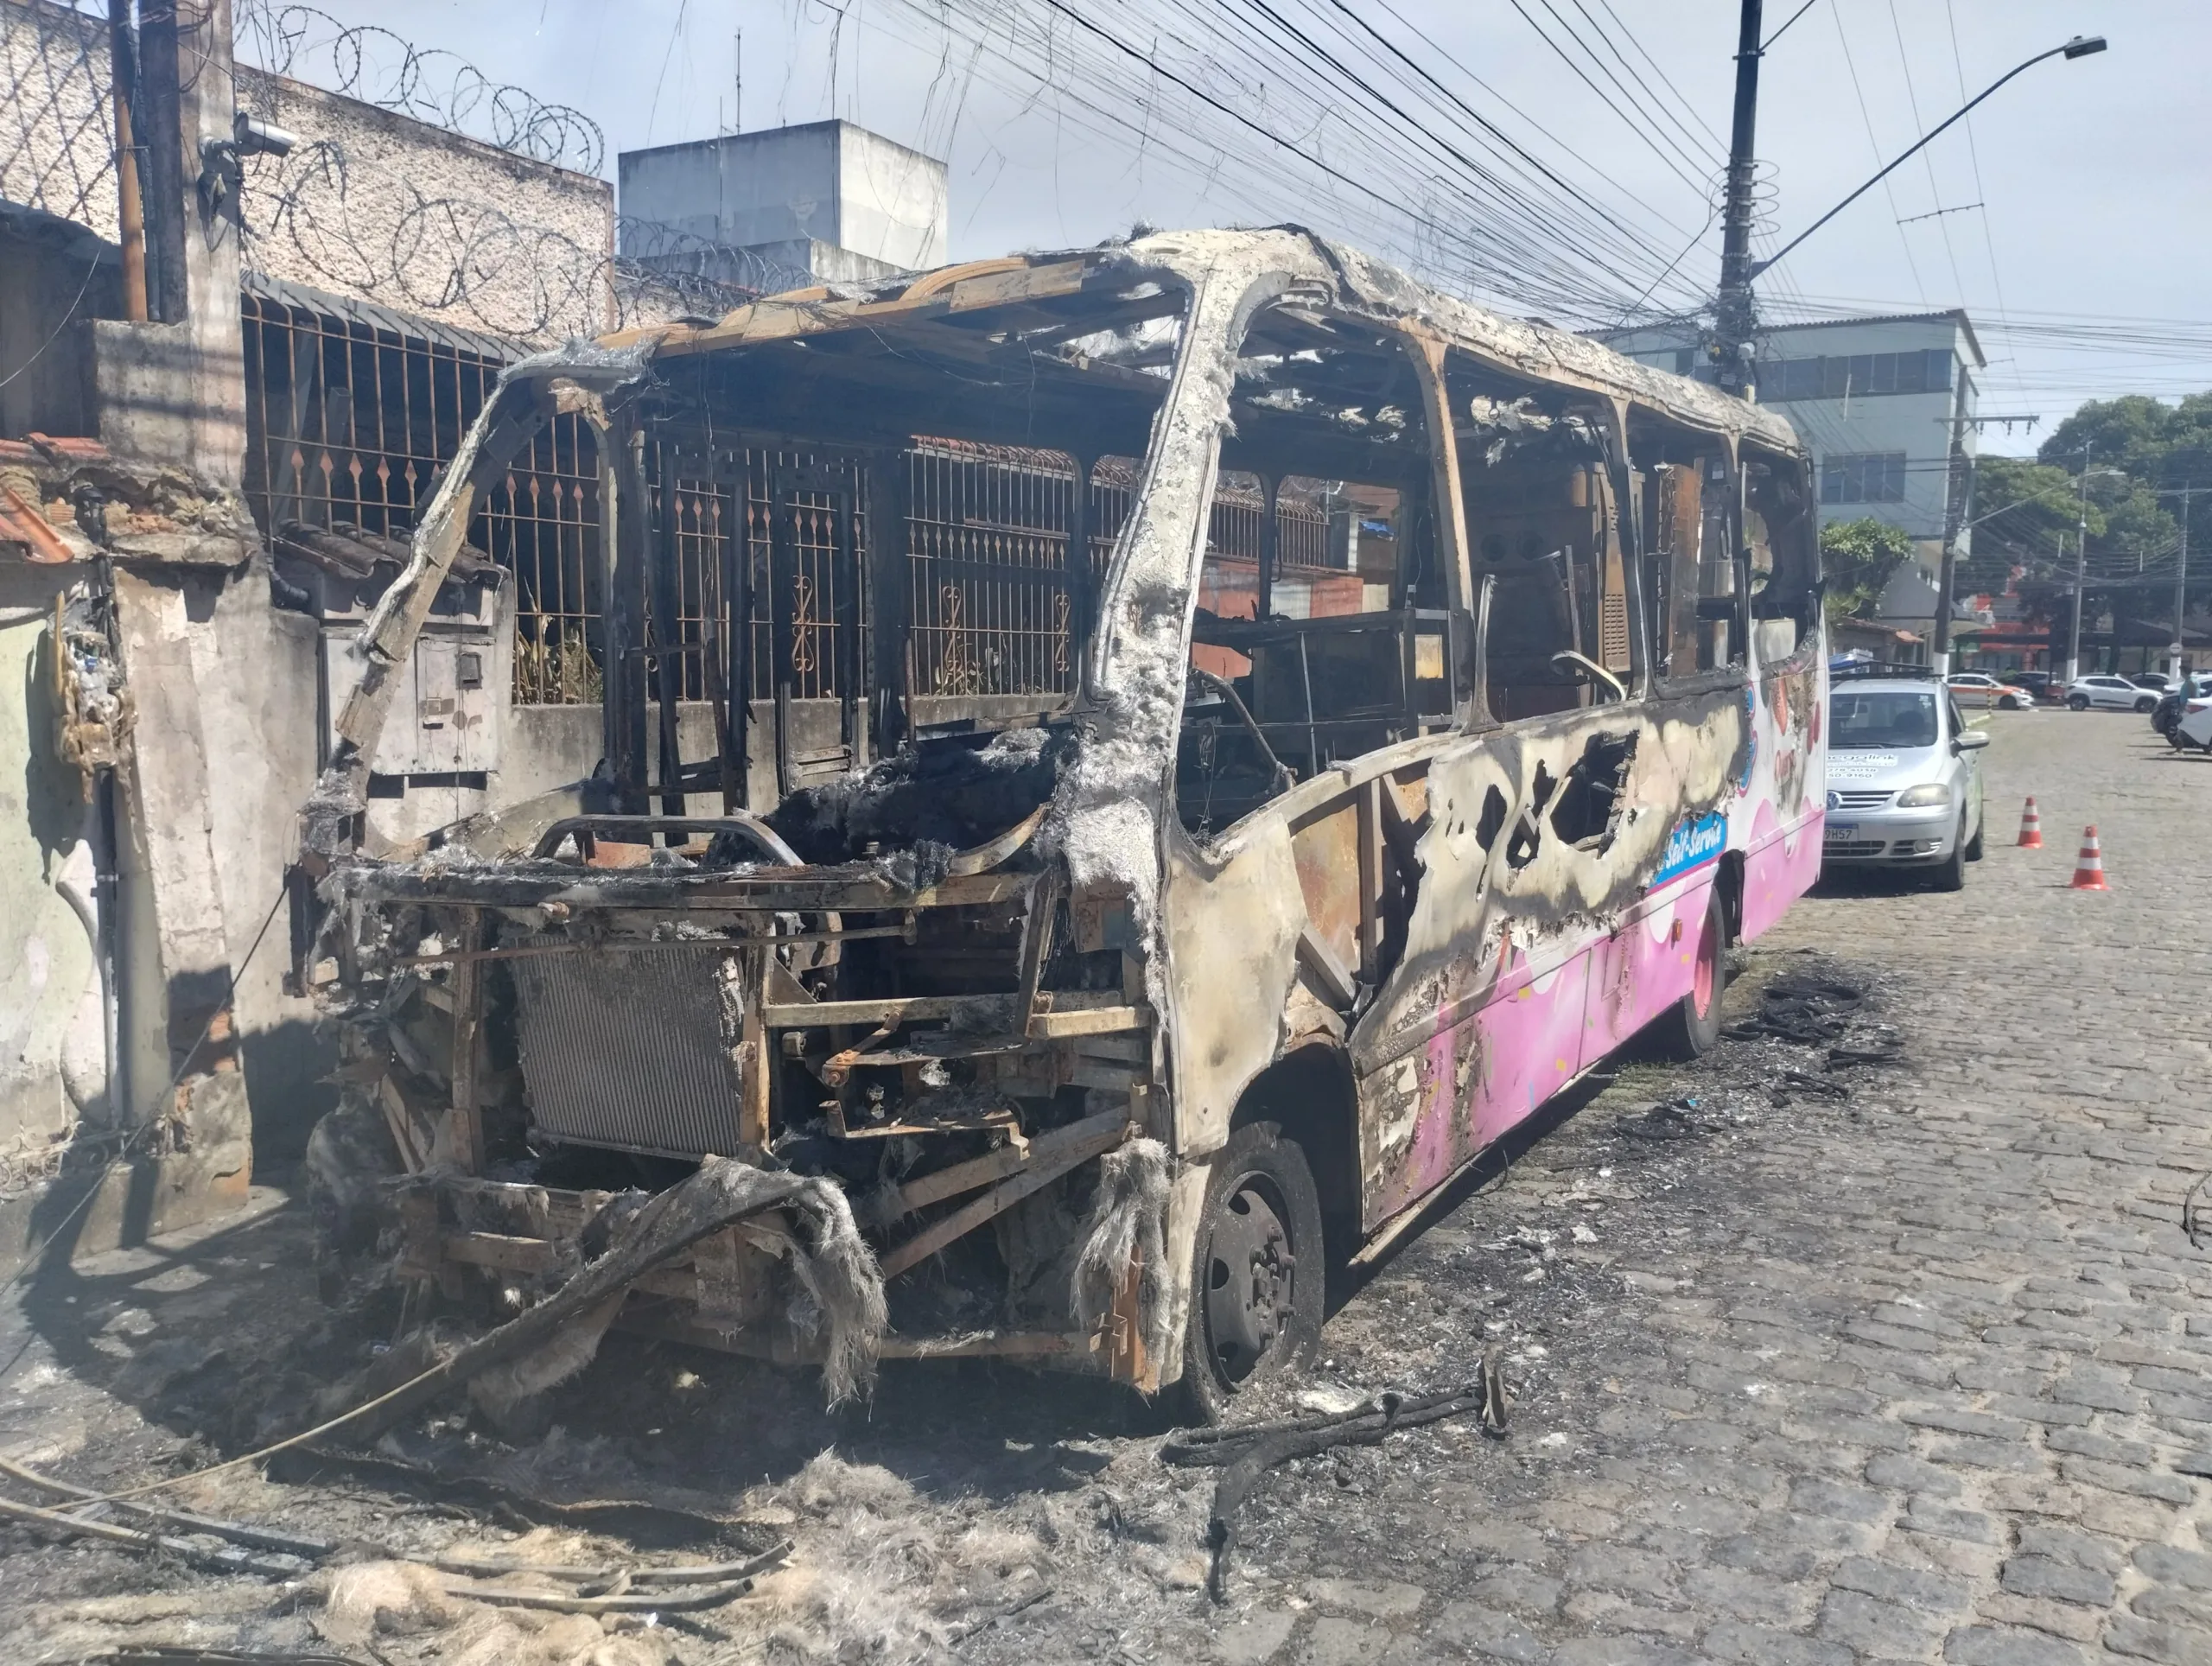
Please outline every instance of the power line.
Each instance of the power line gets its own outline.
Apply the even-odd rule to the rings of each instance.
[[[1518,0],[1508,2],[1559,59],[1679,178],[1694,191],[1706,192],[1708,184],[1683,173],[1674,155],[1645,127],[1638,124],[1624,107],[1592,80],[1574,59],[1551,36]],[[1548,0],[1537,0],[1549,10]]]
[[[1917,104],[1916,90],[1894,0],[1889,0],[1889,8],[1913,121],[1913,130],[1916,133],[1927,130]],[[1963,302],[1965,288],[1947,224],[1939,217],[1938,225],[1954,278],[1955,292]],[[1921,156],[1930,188],[1932,202],[1940,206],[1942,195],[1934,171],[1932,149],[1922,149]]]
[[[1831,13],[1872,149],[1878,164],[1883,158],[1843,24],[1840,7],[1831,7]],[[1926,305],[1926,292],[1911,253],[1909,239],[1899,227],[1900,242],[1923,306]],[[1893,188],[1885,176],[1884,188],[1895,219],[1898,211]]]
[[[1397,60],[1486,132],[1491,134],[1562,192],[1575,195],[1573,188],[1511,139],[1382,35],[1343,0],[1329,0],[1331,3]],[[1680,264],[1680,255],[1654,278],[1638,299],[1638,305]],[[1599,211],[1606,220],[1627,233],[1630,230],[1608,213]]]

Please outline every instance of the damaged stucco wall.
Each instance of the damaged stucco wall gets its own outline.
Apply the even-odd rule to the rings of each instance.
[[[79,575],[70,568],[0,563],[0,1189],[42,1175],[80,1122],[105,1120],[107,1094],[99,980],[92,942],[68,895],[96,906],[90,807],[80,789],[80,777],[58,755],[48,632],[55,597]]]
[[[189,638],[203,734],[211,759],[210,839],[221,899],[228,963],[236,979],[235,1010],[242,1069],[251,1103],[253,1144],[260,1158],[289,1156],[302,1150],[315,1120],[334,1103],[334,1091],[323,1080],[336,1062],[332,1040],[315,1035],[312,1002],[284,994],[288,918],[276,899],[296,848],[297,805],[313,786],[317,760],[314,716],[316,664],[314,621],[270,604],[268,572],[259,559],[223,577],[205,624]],[[269,922],[257,952],[254,937]]]

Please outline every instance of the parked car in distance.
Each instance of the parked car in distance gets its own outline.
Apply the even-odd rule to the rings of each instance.
[[[2044,671],[2020,671],[1992,674],[2026,690],[2039,702],[2057,703],[2063,691],[2060,680],[2055,673]]]
[[[1983,854],[1983,797],[1978,752],[1988,744],[1987,734],[1967,728],[1958,706],[1931,677],[1838,678],[1831,690],[1823,864],[1931,868],[1939,889],[1962,889],[1966,865]]]
[[[2126,674],[2126,679],[2139,687],[2160,694],[2172,692],[2175,680],[2164,674],[2153,672]]]
[[[1954,698],[1964,708],[2014,710],[2031,709],[2036,696],[2025,686],[1985,673],[1969,671],[1952,674],[1945,684]]]
[[[2135,710],[2147,715],[2154,712],[2159,696],[2118,675],[2094,674],[2078,677],[2068,687],[2066,700],[2067,706],[2076,712],[2094,709]]]

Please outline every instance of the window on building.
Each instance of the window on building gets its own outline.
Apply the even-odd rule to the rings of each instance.
[[[1823,504],[1887,503],[1902,502],[1904,496],[1905,453],[1830,455],[1821,461],[1821,500]]]
[[[1948,391],[1951,385],[1953,354],[1947,349],[1930,349],[1901,353],[1787,358],[1766,360],[1761,366],[1760,378],[1764,397],[1770,403]]]

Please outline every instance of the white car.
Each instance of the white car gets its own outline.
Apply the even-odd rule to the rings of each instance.
[[[2031,709],[2035,703],[2031,691],[1982,672],[1961,672],[1947,677],[1946,687],[1961,708],[2020,710]]]
[[[2094,708],[2130,710],[2147,715],[2154,711],[2159,696],[2120,676],[2096,674],[2079,677],[2069,685],[2065,701],[2069,709],[2078,712]]]

